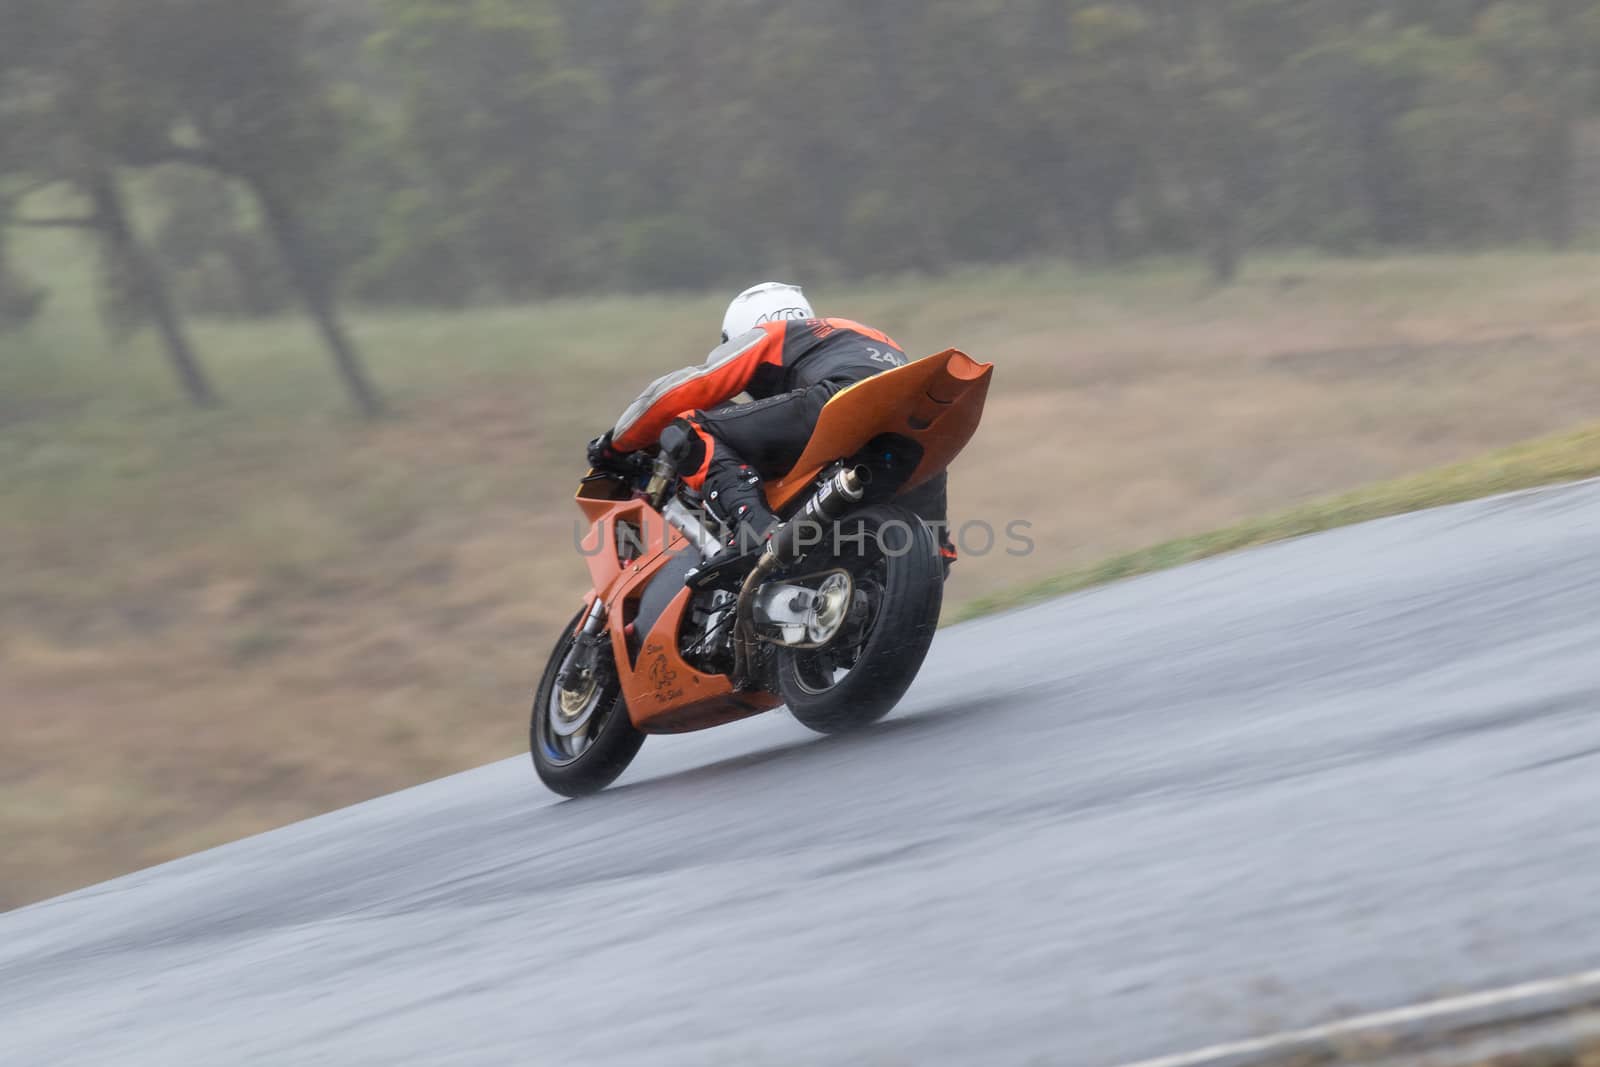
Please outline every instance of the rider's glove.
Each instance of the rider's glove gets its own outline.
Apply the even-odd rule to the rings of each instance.
[[[609,430],[587,443],[587,455],[590,466],[597,469],[609,469],[614,468],[622,457],[622,453],[618,452],[612,445],[613,432]]]

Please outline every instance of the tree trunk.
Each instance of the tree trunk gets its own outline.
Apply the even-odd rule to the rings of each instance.
[[[1575,178],[1577,157],[1576,146],[1576,124],[1563,115],[1548,136],[1549,143],[1544,155],[1543,195],[1541,199],[1541,228],[1546,241],[1554,248],[1564,250],[1571,246],[1576,235],[1577,225]]]
[[[196,356],[160,268],[154,259],[139,243],[131,225],[114,173],[108,168],[96,168],[87,179],[87,190],[93,205],[95,223],[120,260],[131,273],[136,297],[151,313],[162,336],[170,362],[186,394],[197,407],[217,406],[218,398]]]
[[[251,179],[251,184],[262,207],[265,218],[282,257],[292,285],[300,296],[331,354],[338,374],[351,400],[364,416],[377,417],[385,411],[383,401],[367,375],[360,355],[348,337],[337,314],[331,283],[306,241],[297,217],[277,191],[264,181]]]
[[[1227,286],[1236,281],[1239,273],[1241,256],[1237,212],[1229,200],[1228,193],[1220,192],[1215,197],[1209,211],[1206,229],[1207,256],[1213,281],[1219,286]]]
[[[1213,282],[1219,286],[1225,287],[1230,285],[1238,278],[1239,262],[1237,246],[1229,234],[1219,232],[1214,235],[1208,257]]]

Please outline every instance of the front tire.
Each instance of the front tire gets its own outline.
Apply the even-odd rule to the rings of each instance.
[[[890,504],[867,507],[844,523],[838,551],[815,568],[839,567],[849,571],[856,586],[861,623],[854,635],[841,634],[829,647],[820,650],[780,649],[778,676],[780,694],[797,720],[814,731],[830,735],[860,728],[881,719],[898,703],[918,673],[932,641],[942,605],[943,563],[932,531],[911,510]]]
[[[600,791],[613,782],[631,762],[646,737],[632,725],[610,653],[609,641],[602,651],[590,689],[569,698],[570,704],[564,710],[557,678],[576,641],[576,633],[585,613],[581,611],[567,626],[550,659],[535,694],[530,725],[530,750],[537,775],[548,788],[565,797],[580,797]]]

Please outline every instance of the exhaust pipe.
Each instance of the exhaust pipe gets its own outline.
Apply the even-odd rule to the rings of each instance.
[[[757,641],[754,626],[754,607],[756,592],[770,574],[780,566],[797,562],[806,549],[817,543],[806,539],[805,533],[812,530],[821,531],[842,518],[865,497],[866,488],[871,480],[871,470],[863,466],[842,470],[822,486],[793,517],[780,526],[769,541],[760,559],[743,584],[737,600],[735,618],[735,684],[742,687],[750,681],[749,669],[753,661]]]
[[[767,553],[775,557],[777,564],[795,563],[807,549],[819,542],[806,540],[807,532],[819,532],[842,518],[863,499],[871,477],[871,470],[865,466],[842,470],[821,487],[792,518],[779,527],[768,544]]]

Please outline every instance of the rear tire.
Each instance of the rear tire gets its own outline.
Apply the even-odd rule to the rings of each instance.
[[[535,769],[542,782],[551,790],[566,797],[578,797],[596,793],[611,784],[633,760],[646,736],[632,725],[609,652],[609,642],[603,654],[594,700],[593,719],[584,734],[586,746],[574,753],[571,738],[563,738],[555,731],[552,705],[557,699],[557,676],[576,639],[576,632],[585,613],[581,611],[567,626],[550,659],[535,694],[530,725],[530,749]]]
[[[866,507],[844,525],[865,527],[865,550],[858,552],[850,534],[842,540],[843,550],[835,556],[816,561],[816,570],[839,566],[848,571],[871,601],[867,634],[854,650],[830,649],[815,651],[784,648],[778,651],[779,692],[797,720],[815,732],[833,734],[861,728],[882,718],[897,704],[919,672],[937,628],[943,594],[943,565],[933,533],[913,512],[896,504]],[[839,659],[851,660],[846,668]]]

